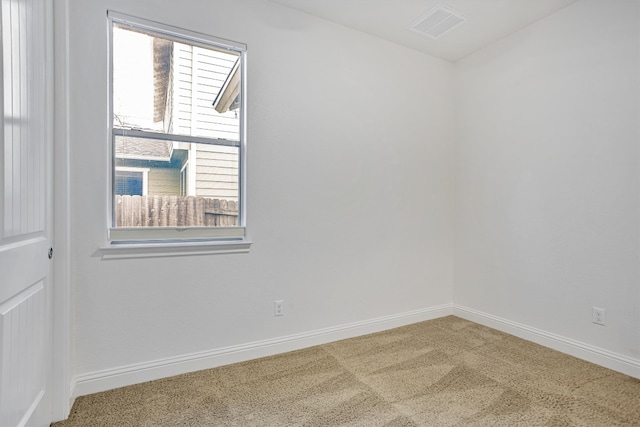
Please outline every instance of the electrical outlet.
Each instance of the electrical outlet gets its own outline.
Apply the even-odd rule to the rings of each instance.
[[[284,301],[282,300],[276,300],[274,303],[274,316],[283,316],[284,314]]]
[[[593,307],[592,316],[592,322],[596,324],[602,325],[604,326],[606,322],[606,313],[605,309],[596,307]]]

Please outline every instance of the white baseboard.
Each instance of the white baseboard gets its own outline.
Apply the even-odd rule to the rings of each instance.
[[[453,304],[453,315],[498,330],[579,358],[636,378],[640,378],[640,359],[636,359],[587,344],[522,324],[462,306]]]
[[[327,328],[271,339],[184,355],[162,359],[84,374],[75,377],[72,386],[72,400],[81,396],[125,386],[191,372],[230,364],[286,352],[362,335],[378,332],[410,324],[446,316],[452,314],[452,304],[428,308]]]

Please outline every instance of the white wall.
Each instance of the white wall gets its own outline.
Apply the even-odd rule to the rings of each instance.
[[[488,318],[498,318],[611,353],[640,367],[639,184],[640,55],[639,2],[632,0],[582,0],[456,64],[455,228],[454,303]],[[606,308],[607,322],[605,328],[591,323],[592,306]]]
[[[181,367],[126,376],[147,364],[157,367],[172,359],[253,343],[417,311],[419,315],[398,320],[408,322],[429,316],[429,309],[449,305],[452,297],[451,213],[453,140],[452,64],[262,1],[234,1],[70,0],[70,73],[71,239],[72,245],[74,372],[80,394],[179,371]],[[248,232],[254,244],[249,254],[103,261],[97,249],[106,243],[108,168],[110,154],[107,149],[107,33],[106,10],[110,9],[248,44],[248,137]],[[285,317],[273,317],[273,300],[285,299]],[[373,329],[391,325],[383,322]]]
[[[259,354],[242,349],[262,347],[262,354],[337,337],[336,332],[304,339],[308,334],[361,324],[344,335],[446,313],[452,301],[457,312],[519,325],[637,362],[640,356],[639,223],[639,63],[638,2],[583,0],[454,65],[260,0],[163,2],[148,0],[70,0],[70,180],[73,305],[73,370],[80,394]],[[108,153],[107,146],[106,8],[246,43],[249,48],[249,234],[254,244],[249,254],[103,261],[97,249],[106,242]],[[607,327],[591,324],[591,306],[607,308]],[[285,317],[273,317],[273,300],[285,299]],[[294,337],[283,347],[279,337]]]

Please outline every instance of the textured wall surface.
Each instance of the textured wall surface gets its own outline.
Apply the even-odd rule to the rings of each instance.
[[[602,2],[597,0],[582,0],[456,64],[456,81],[455,213],[454,303],[633,358],[640,356],[639,195],[640,40],[637,1]],[[592,306],[606,308],[607,324],[605,328],[591,323]]]
[[[325,328],[451,303],[452,281],[451,220],[453,116],[451,64],[264,1],[188,1],[174,2],[111,0],[75,1],[70,2],[70,110],[72,162],[71,183],[74,302],[74,373],[79,375]],[[249,254],[104,261],[95,253],[106,241],[109,154],[107,147],[107,9],[248,44],[248,235],[254,243]],[[285,317],[273,317],[273,300],[285,300]]]
[[[195,1],[70,0],[70,183],[73,302],[74,375],[86,377],[130,366],[330,328],[452,303],[635,359],[640,356],[639,255],[638,2],[582,0],[454,65],[265,1]],[[109,155],[107,147],[107,9],[248,44],[248,235],[254,243],[249,254],[102,261],[95,252],[106,243]],[[607,327],[591,324],[592,305],[607,309]],[[285,300],[285,316],[273,317],[273,300]]]

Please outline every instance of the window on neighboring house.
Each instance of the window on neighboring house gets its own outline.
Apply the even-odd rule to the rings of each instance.
[[[116,168],[114,184],[114,194],[117,195],[140,196],[147,195],[148,191],[148,169],[128,168]]]
[[[112,243],[159,241],[173,242],[243,240],[245,236],[244,187],[245,165],[245,104],[244,83],[246,46],[241,44],[108,11],[111,35],[110,52],[111,99],[112,195],[110,238]]]
[[[183,196],[187,196],[189,191],[188,188],[188,180],[189,174],[188,161],[182,168],[180,174],[180,195]]]

